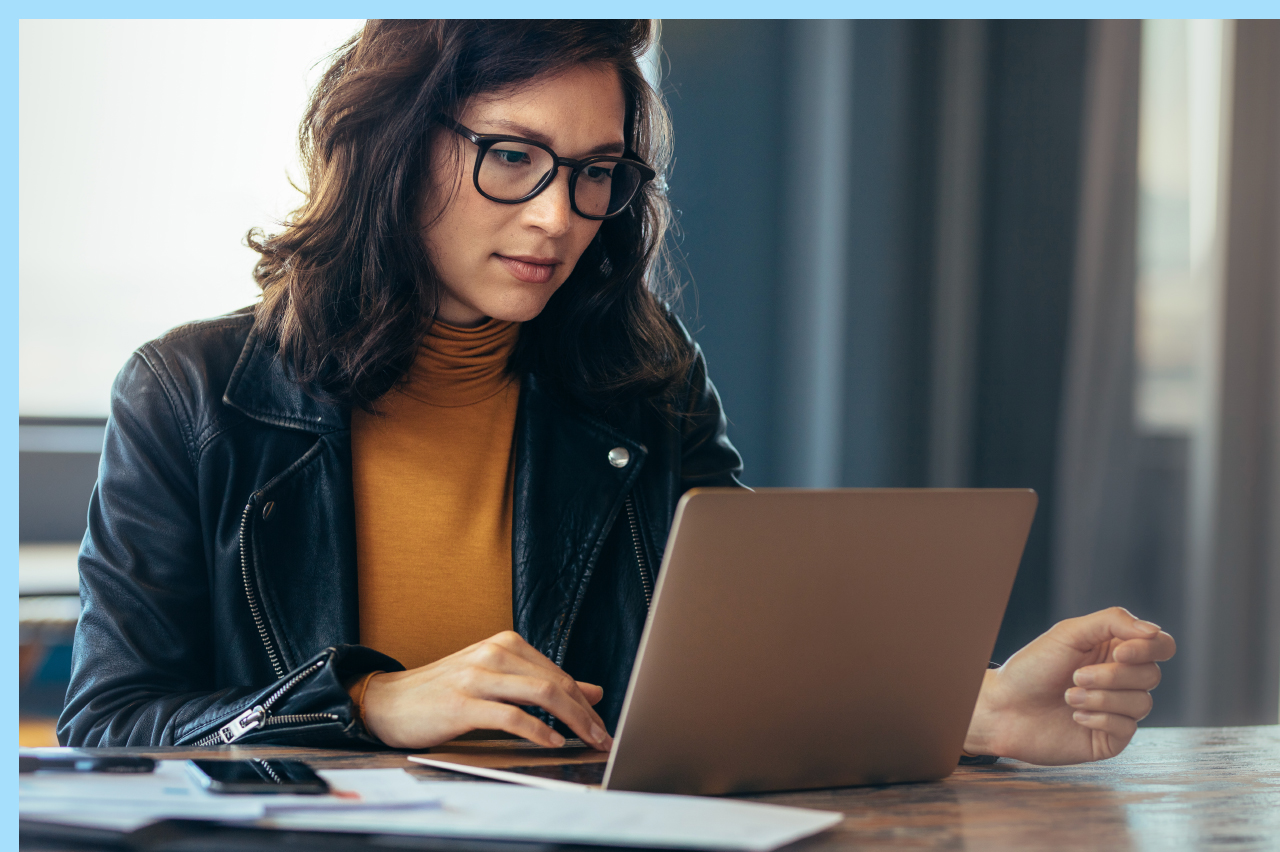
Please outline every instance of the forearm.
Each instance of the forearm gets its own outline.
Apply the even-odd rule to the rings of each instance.
[[[361,723],[343,683],[362,671],[398,668],[396,661],[361,646],[337,646],[321,651],[279,680],[256,687],[233,687],[214,691],[165,693],[139,673],[132,685],[118,676],[112,683],[73,681],[59,725],[59,741],[68,746],[127,746],[216,745],[231,742],[344,747],[377,744]]]
[[[108,691],[71,694],[59,721],[58,736],[62,745],[73,747],[158,747],[182,744],[179,733],[189,721],[210,712],[226,712],[254,692],[248,688],[232,688],[209,692],[158,693],[152,688],[139,687],[134,689],[117,687]]]

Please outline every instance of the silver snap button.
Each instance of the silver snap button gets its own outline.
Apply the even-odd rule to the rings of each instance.
[[[263,520],[268,520],[274,510],[274,501],[269,501],[263,506],[262,515]]]
[[[615,447],[609,451],[608,456],[609,463],[616,468],[623,468],[630,462],[630,453],[625,447]]]

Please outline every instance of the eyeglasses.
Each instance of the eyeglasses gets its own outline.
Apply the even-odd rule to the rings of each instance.
[[[520,137],[504,135],[478,134],[445,116],[438,116],[436,120],[476,145],[478,150],[473,173],[475,187],[486,199],[505,204],[522,203],[535,197],[553,182],[561,166],[570,167],[569,186],[570,206],[575,213],[587,219],[601,220],[620,215],[633,200],[645,182],[652,180],[656,174],[654,170],[639,160],[607,155],[592,156],[581,160],[560,157],[547,145]]]

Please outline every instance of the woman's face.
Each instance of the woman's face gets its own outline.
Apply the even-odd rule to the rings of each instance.
[[[585,219],[572,211],[568,193],[569,169],[562,166],[551,185],[530,201],[507,205],[484,198],[476,189],[472,179],[477,147],[451,130],[441,129],[436,137],[430,173],[432,184],[419,220],[422,239],[443,285],[437,317],[452,326],[475,326],[489,317],[510,321],[526,321],[536,317],[570,273],[599,228],[601,221]],[[537,79],[530,84],[474,98],[456,120],[477,134],[501,134],[525,137],[548,145],[561,157],[580,159],[592,154],[622,154],[624,150],[624,99],[618,74],[612,67],[581,65],[553,77]]]

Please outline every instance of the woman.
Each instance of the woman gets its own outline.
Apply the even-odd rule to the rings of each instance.
[[[661,180],[669,154],[666,114],[636,66],[651,37],[648,22],[420,22],[371,22],[343,48],[317,88],[302,127],[309,196],[279,235],[251,234],[263,299],[255,309],[180,328],[138,350],[119,375],[81,562],[83,608],[60,739],[72,745],[276,743],[426,747],[475,730],[497,730],[556,746],[568,731],[600,749],[609,748],[670,520],[680,493],[696,485],[736,486],[740,464],[699,351],[659,300],[668,209]],[[987,678],[965,747],[1059,763],[1108,756],[1125,747],[1173,640],[1121,610],[1061,623]]]

